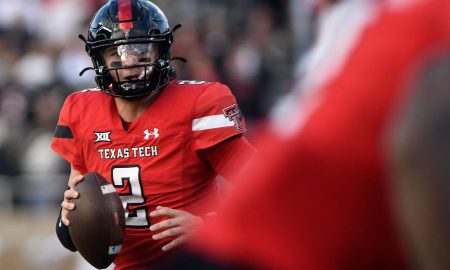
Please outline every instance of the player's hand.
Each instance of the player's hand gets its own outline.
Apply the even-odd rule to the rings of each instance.
[[[78,175],[69,180],[68,184],[69,188],[69,189],[64,192],[64,199],[62,203],[61,204],[62,209],[61,212],[61,221],[67,226],[69,226],[69,221],[67,217],[69,211],[76,209],[75,208],[75,204],[71,202],[71,199],[74,199],[79,197],[79,193],[75,190],[76,185],[84,179],[84,175]]]
[[[169,237],[174,237],[176,238],[161,248],[163,251],[167,251],[183,243],[187,240],[189,232],[196,227],[203,224],[203,218],[193,215],[186,211],[173,209],[166,207],[158,206],[154,212],[153,210],[150,214],[151,217],[170,217],[165,220],[150,226],[150,231],[154,231],[163,230],[158,233],[153,235],[153,239],[156,240],[163,239]]]

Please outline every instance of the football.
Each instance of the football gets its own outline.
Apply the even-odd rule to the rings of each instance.
[[[93,172],[85,174],[84,179],[75,187],[79,194],[79,198],[71,200],[75,205],[75,210],[69,211],[68,218],[70,220],[69,231],[70,235],[75,246],[86,261],[97,268],[103,269],[108,267],[119,253],[123,242],[125,231],[125,213],[120,199],[113,185],[109,184],[100,174]]]

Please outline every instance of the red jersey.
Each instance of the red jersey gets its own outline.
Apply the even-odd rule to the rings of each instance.
[[[162,220],[150,218],[149,213],[159,205],[188,211],[196,215],[203,215],[211,211],[207,206],[211,200],[216,200],[215,173],[208,164],[197,155],[197,150],[206,149],[245,131],[245,125],[239,111],[234,97],[226,86],[218,83],[191,81],[172,81],[165,88],[147,110],[125,130],[113,98],[96,89],[72,93],[66,100],[61,111],[57,128],[52,143],[52,148],[82,173],[91,172],[98,172],[115,186],[126,210],[126,237],[121,251],[114,263],[120,269],[148,269],[152,260],[161,255],[161,247],[171,240],[153,241],[149,226]]]
[[[389,168],[384,147],[384,136],[394,112],[409,95],[408,79],[412,78],[426,57],[450,43],[450,2],[446,0],[419,0],[415,1],[387,1],[374,21],[368,24],[357,45],[352,51],[343,68],[319,89],[311,101],[315,106],[301,125],[287,137],[278,136],[283,130],[267,134],[258,158],[238,181],[242,184],[235,189],[226,205],[210,223],[199,232],[196,244],[205,252],[223,260],[231,260],[267,269],[331,270],[336,269],[403,269],[407,268],[390,198]]]

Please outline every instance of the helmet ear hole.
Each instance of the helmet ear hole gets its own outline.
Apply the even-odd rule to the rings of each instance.
[[[160,31],[157,29],[150,29],[148,34],[151,35],[155,35],[160,34]]]
[[[97,40],[105,40],[110,39],[112,32],[113,31],[109,29],[104,27],[102,27],[96,32]]]

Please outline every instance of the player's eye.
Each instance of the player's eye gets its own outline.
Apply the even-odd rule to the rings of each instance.
[[[151,58],[149,57],[141,57],[137,60],[141,63],[147,63],[151,62]]]
[[[110,65],[111,65],[112,68],[118,68],[122,67],[122,62],[120,61],[112,61]]]

